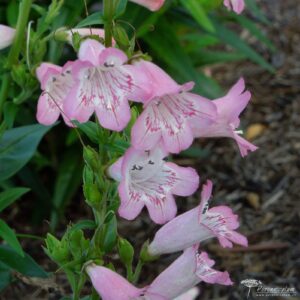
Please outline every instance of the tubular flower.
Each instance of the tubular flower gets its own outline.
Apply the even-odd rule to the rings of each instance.
[[[95,111],[101,125],[105,128],[117,131],[122,131],[129,121],[131,116],[130,112],[129,99],[138,97],[139,88],[135,84],[133,77],[134,66],[124,65],[127,60],[127,56],[122,51],[115,48],[106,48],[100,43],[91,39],[87,39],[81,44],[79,52],[79,59],[74,64],[72,68],[72,73],[75,83],[66,100],[66,104],[65,109],[70,116],[82,123],[87,122],[90,117]],[[138,75],[142,77],[143,73]]]
[[[229,10],[233,10],[235,13],[239,14],[244,10],[245,6],[244,0],[224,0],[224,4]]]
[[[250,100],[251,96],[250,92],[245,90],[245,84],[243,79],[241,78],[231,89],[226,96],[212,101],[216,105],[217,113],[216,122],[210,124],[202,122],[203,123],[197,122],[199,123],[194,122],[193,125],[194,125],[193,129],[196,137],[229,137],[234,139],[237,143],[242,157],[245,157],[249,152],[254,151],[258,148],[246,140],[239,135],[240,131],[236,130],[239,126],[240,122],[239,116],[245,108]]]
[[[202,281],[208,283],[212,284],[233,285],[232,281],[230,280],[228,272],[221,272],[211,268],[215,262],[209,258],[206,252],[198,253],[197,249],[199,245],[195,245],[187,249],[186,249],[182,255],[178,258],[165,270],[157,277],[145,291],[146,299],[156,299],[151,297],[151,295],[158,295],[168,300],[173,299],[189,290]]]
[[[38,101],[37,112],[36,116],[39,123],[46,125],[50,125],[56,122],[62,112],[65,123],[72,127],[70,120],[64,110],[64,106],[65,100],[74,83],[72,77],[71,72],[72,62],[68,62],[62,67],[49,63],[43,63],[36,69],[37,77],[41,84],[41,88],[43,91]]]
[[[0,24],[0,50],[5,48],[11,45],[13,41],[15,36],[16,30],[8,26],[7,26]]]
[[[199,184],[199,177],[194,169],[188,168],[180,167],[173,163],[165,161],[166,153],[161,146],[149,151],[145,151],[137,150],[132,147],[113,165],[109,169],[110,176],[116,180],[120,181],[119,188],[119,193],[121,200],[121,204],[119,210],[119,214],[126,219],[131,220],[135,219],[139,214],[145,205],[149,212],[151,219],[158,224],[162,224],[170,220],[175,217],[177,210],[176,204],[173,195],[186,196],[190,195],[195,192]]]
[[[161,141],[168,152],[173,153],[177,153],[190,147],[194,138],[193,127],[193,123],[200,124],[209,124],[214,123],[216,115],[216,107],[212,102],[195,94],[188,92],[193,87],[194,83],[188,83],[182,86],[179,85],[174,81],[162,70],[150,62],[142,61],[135,64],[143,73],[147,74],[153,92],[150,98],[144,101],[144,110],[137,120],[132,129],[132,143],[135,148],[142,150],[149,150],[156,146]]]
[[[231,209],[226,206],[219,206],[208,209],[208,201],[211,196],[212,186],[212,181],[207,181],[206,185],[204,185],[201,195],[201,202],[199,206],[183,214],[178,216],[163,226],[156,234],[153,241],[149,246],[148,250],[151,255],[157,255],[179,251],[187,248],[195,244],[210,238],[217,237],[222,247],[233,247],[233,242],[247,247],[247,239],[242,235],[234,230],[238,228],[239,224],[237,215],[234,215]]]
[[[138,4],[147,8],[152,11],[154,11],[159,10],[162,6],[164,4],[165,0],[130,0],[130,1]]]
[[[135,287],[120,275],[107,268],[101,266],[97,266],[93,264],[85,268],[91,280],[94,287],[103,300],[131,300],[137,297],[143,293],[143,289],[139,289]]]

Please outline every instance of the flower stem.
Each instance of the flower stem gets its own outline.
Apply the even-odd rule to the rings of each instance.
[[[137,283],[138,280],[140,276],[142,268],[144,264],[145,263],[141,260],[139,260],[134,273],[133,278],[133,282],[134,284]]]
[[[114,0],[105,0],[103,1],[104,9],[104,18],[105,22],[104,26],[105,32],[105,46],[107,47],[111,47],[112,45],[112,34],[113,24],[113,20],[115,5],[114,6],[115,2]]]
[[[19,13],[18,17],[15,37],[11,48],[8,57],[6,68],[10,70],[12,66],[18,62],[18,58],[22,47],[22,43],[25,38],[25,33],[31,7],[32,0],[23,0],[19,7]],[[10,86],[10,76],[8,73],[3,76],[1,89],[0,96],[0,122],[2,119],[2,113],[4,104],[7,98],[9,86]]]
[[[32,0],[23,0],[20,5],[19,8],[19,12],[16,30],[16,33],[14,41],[9,53],[8,60],[8,67],[10,68],[15,64],[18,62],[18,58],[22,47],[22,43],[25,38],[25,33],[32,3]]]

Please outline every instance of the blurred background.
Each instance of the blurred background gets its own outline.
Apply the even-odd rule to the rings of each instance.
[[[267,286],[280,287],[294,287],[300,292],[300,245],[299,241],[300,149],[300,0],[246,0],[246,11],[239,16],[227,11],[219,0],[175,1],[170,0],[159,12],[152,13],[133,4],[128,4],[127,12],[118,19],[119,24],[124,27],[131,38],[137,37],[137,49],[148,53],[156,63],[167,70],[179,82],[196,81],[196,92],[212,99],[222,95],[243,75],[253,99],[241,118],[245,137],[260,148],[242,160],[234,142],[228,139],[208,140],[196,140],[192,148],[173,158],[179,165],[196,167],[203,181],[210,178],[214,183],[214,197],[211,205],[227,204],[240,216],[241,225],[240,232],[248,237],[250,246],[246,249],[234,248],[229,250],[221,248],[215,240],[206,241],[202,246],[216,261],[216,268],[229,271],[235,284],[231,287],[202,284],[199,299],[228,300],[247,299],[248,288],[239,283],[245,279],[257,279]],[[43,252],[43,237],[50,231],[59,237],[70,222],[75,223],[83,219],[92,218],[91,212],[84,202],[81,187],[82,166],[82,149],[74,132],[61,123],[48,131],[37,127],[26,127],[36,123],[35,116],[36,105],[40,92],[38,84],[31,73],[26,68],[26,61],[21,61],[11,86],[8,99],[4,106],[1,126],[0,161],[2,168],[0,175],[0,216],[16,233],[26,254],[25,258],[20,259],[18,252],[3,242],[0,246],[0,299],[59,299],[70,291],[66,280],[60,271],[48,277],[46,272],[54,272],[56,267]],[[87,1],[89,14],[87,18],[83,1],[66,0],[49,26],[54,30],[61,27],[90,26],[101,27],[100,17],[97,13],[101,8],[101,1]],[[147,239],[152,238],[156,228],[145,213],[134,222],[119,221],[119,232],[138,247]],[[37,44],[31,48],[32,64],[38,64],[40,59],[60,64],[69,59],[76,59],[71,47],[52,39],[44,50]],[[140,283],[147,284],[162,270],[173,261],[176,255],[168,255],[145,267]],[[17,18],[18,0],[0,1],[0,23],[15,26]],[[35,1],[30,17],[34,21],[31,34],[52,1]],[[180,213],[192,208],[199,202],[199,192],[187,199],[178,197],[177,203]],[[18,73],[22,71],[27,76],[25,81],[18,80]],[[262,299],[291,299],[284,296],[272,297],[267,296]],[[7,54],[6,50],[0,52],[0,63]],[[8,197],[12,203],[4,205],[4,197]],[[21,132],[15,132],[15,127],[24,127]],[[9,171],[2,167],[9,161]],[[0,77],[4,71],[0,65]]]

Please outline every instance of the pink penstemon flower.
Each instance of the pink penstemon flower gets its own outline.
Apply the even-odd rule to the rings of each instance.
[[[104,267],[93,265],[88,266],[86,270],[91,280],[94,287],[103,300],[173,300],[189,291],[196,285],[201,282],[213,284],[232,285],[228,272],[222,272],[212,269],[215,262],[209,258],[206,252],[198,253],[198,245],[189,248],[167,268],[160,274],[156,278],[149,286],[139,289],[130,283],[120,275]],[[184,299],[193,299],[190,294],[189,298]]]
[[[224,0],[224,5],[230,10],[232,10],[238,14],[239,14],[244,10],[245,6],[244,0]]]
[[[194,169],[190,168],[180,167],[173,163],[164,160],[167,154],[162,147],[157,147],[150,151],[137,150],[132,147],[113,165],[109,169],[110,176],[116,180],[120,181],[119,188],[119,193],[121,200],[121,204],[119,210],[119,214],[123,217],[129,220],[135,219],[145,205],[149,212],[151,219],[158,224],[162,224],[170,220],[176,216],[177,208],[173,195],[186,196],[191,195],[198,188],[199,182],[199,177]]]
[[[216,114],[216,106],[209,100],[189,92],[193,88],[194,84],[190,83],[180,86],[173,80],[162,70],[151,62],[141,61],[135,64],[139,70],[147,75],[149,79],[149,83],[152,87],[152,95],[144,100],[144,110],[137,120],[132,129],[132,143],[135,148],[143,150],[151,150],[157,143],[162,142],[166,150],[171,153],[177,153],[190,147],[194,138],[193,127],[192,123],[209,124],[214,122]]]
[[[5,48],[11,45],[14,39],[16,31],[15,29],[5,25],[0,24],[0,50]]]
[[[103,300],[129,300],[134,299],[143,293],[144,289],[139,289],[135,287],[124,278],[115,272],[105,267],[99,266],[94,264],[87,266],[86,270],[91,280],[94,287]]]
[[[199,206],[183,214],[178,216],[163,226],[156,234],[153,240],[149,246],[148,250],[151,255],[158,255],[166,253],[170,253],[183,250],[190,246],[210,238],[217,237],[223,247],[232,247],[232,243],[236,243],[247,247],[247,239],[242,235],[235,231],[239,225],[238,218],[228,206],[219,206],[208,209],[208,200],[210,199],[212,190],[212,181],[207,181],[203,188],[201,195],[201,201]]]
[[[41,88],[43,91],[38,101],[37,112],[36,116],[39,123],[46,125],[50,125],[56,122],[60,114],[61,114],[67,125],[72,126],[71,122],[64,111],[64,103],[66,98],[68,94],[72,88],[74,83],[71,73],[72,62],[68,62],[62,67],[49,63],[43,63],[38,67],[36,71],[37,77],[41,84]]]
[[[138,4],[147,8],[152,11],[154,11],[159,10],[162,6],[164,4],[165,0],[130,0],[130,1]]]
[[[151,296],[160,295],[162,299],[171,300],[186,292],[202,281],[203,282],[213,284],[232,285],[228,272],[221,272],[211,268],[215,262],[209,258],[206,252],[198,253],[198,245],[195,245],[187,249],[166,269],[146,288],[145,294],[147,299],[152,300]]]
[[[207,123],[193,122],[193,131],[196,137],[229,137],[235,139],[238,145],[242,157],[246,156],[249,152],[254,151],[258,148],[240,136],[242,132],[236,129],[239,127],[240,121],[239,116],[245,108],[250,100],[251,96],[250,92],[245,90],[245,81],[241,78],[230,90],[227,95],[218,99],[211,101],[216,106],[217,110],[217,114],[216,121],[212,123]]]
[[[72,73],[75,83],[66,100],[65,108],[68,115],[82,123],[87,122],[91,115],[95,112],[101,125],[105,128],[117,131],[121,131],[126,126],[130,119],[131,115],[128,100],[139,98],[140,88],[135,84],[134,77],[143,77],[143,74],[135,75],[135,67],[125,64],[127,61],[127,56],[121,50],[114,48],[106,48],[100,43],[95,40],[87,39],[81,44],[78,56],[79,60],[75,61],[72,68]]]

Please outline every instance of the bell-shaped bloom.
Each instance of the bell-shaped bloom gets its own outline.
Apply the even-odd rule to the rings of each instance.
[[[5,48],[11,45],[13,41],[15,36],[16,30],[8,26],[7,26],[0,24],[0,50]]]
[[[146,290],[145,295],[149,297],[148,299],[152,299],[150,295],[159,295],[165,299],[173,299],[186,292],[202,281],[208,283],[213,284],[232,285],[228,272],[221,272],[211,268],[215,262],[209,258],[206,252],[198,253],[198,245],[194,245],[193,247],[186,249],[182,255],[178,258],[165,270],[156,278]]]
[[[87,266],[86,270],[90,278],[95,289],[103,300],[131,300],[136,298],[143,293],[143,289],[139,289],[135,287],[124,278],[118,274],[111,270],[105,267],[99,266],[93,264],[88,266]]]
[[[216,105],[217,113],[216,122],[212,123],[196,122],[193,123],[194,127],[193,129],[196,136],[199,137],[229,137],[234,139],[237,143],[242,157],[246,156],[249,152],[254,151],[258,148],[246,140],[239,135],[240,131],[236,130],[240,126],[240,121],[239,116],[245,108],[250,100],[251,96],[250,92],[245,90],[245,81],[241,78],[230,90],[227,95],[221,98],[211,101]]]
[[[229,10],[233,10],[235,13],[239,14],[244,10],[245,6],[244,0],[224,0],[224,4]]]
[[[147,8],[152,11],[154,11],[159,10],[162,6],[164,4],[165,0],[130,0],[130,1],[138,4]]]
[[[247,246],[247,238],[235,231],[239,227],[238,216],[234,214],[230,208],[226,206],[219,206],[208,209],[208,201],[211,196],[212,186],[212,181],[207,181],[203,188],[201,195],[201,202],[199,206],[189,211],[178,216],[163,226],[156,234],[153,240],[149,246],[148,250],[151,255],[158,255],[166,253],[170,253],[183,250],[195,244],[210,238],[217,237],[220,243],[224,247],[232,247],[233,243],[239,244],[243,246]]]
[[[68,115],[82,123],[87,122],[91,115],[95,112],[101,125],[105,128],[117,131],[121,131],[127,124],[131,117],[130,108],[128,100],[139,98],[140,87],[135,84],[134,77],[138,77],[143,78],[143,73],[137,76],[133,74],[135,69],[134,66],[124,65],[127,61],[127,56],[121,50],[114,48],[106,48],[100,43],[95,40],[87,39],[81,44],[79,52],[79,59],[73,64],[72,73],[75,83],[66,100],[65,108]]]
[[[141,61],[135,64],[149,79],[149,83],[152,87],[152,96],[144,101],[144,110],[137,120],[132,129],[132,143],[135,148],[142,150],[149,150],[156,146],[158,143],[162,142],[166,150],[171,153],[177,153],[190,147],[194,138],[193,127],[193,123],[204,125],[214,123],[217,112],[215,105],[209,100],[192,93],[188,92],[193,87],[193,83],[188,83],[182,86],[179,85],[173,80],[162,70],[151,62]]]
[[[150,151],[145,151],[137,150],[132,147],[115,164],[110,167],[109,172],[111,177],[120,182],[118,189],[121,201],[119,212],[120,216],[126,219],[131,220],[135,219],[140,213],[145,205],[148,209],[151,219],[158,224],[162,224],[174,218],[177,211],[177,207],[173,195],[188,196],[194,193],[198,187],[199,183],[199,177],[194,169],[190,168],[181,167],[171,162],[166,162],[164,159],[167,154],[162,147],[157,147]]]
[[[67,124],[71,126],[70,120],[64,110],[64,102],[74,83],[72,78],[71,71],[72,62],[68,62],[62,67],[49,63],[43,63],[38,67],[36,71],[37,77],[41,84],[41,88],[43,91],[38,101],[37,112],[36,116],[39,123],[46,125],[50,125],[56,122],[60,114],[61,114]]]

